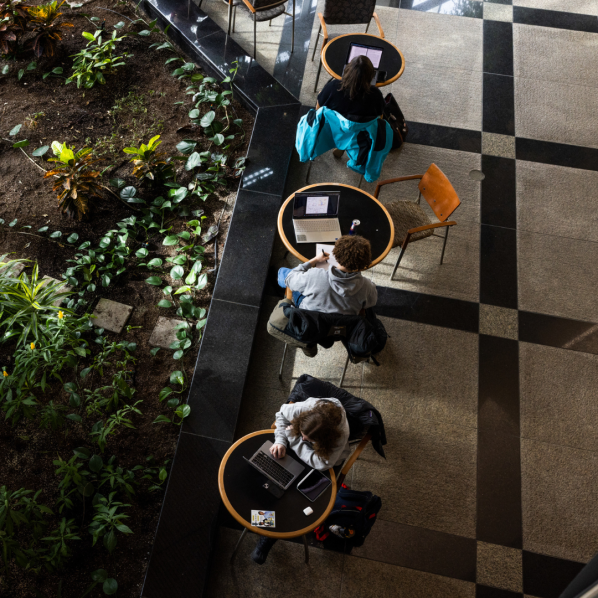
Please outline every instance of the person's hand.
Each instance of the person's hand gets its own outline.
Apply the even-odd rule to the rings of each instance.
[[[274,458],[281,459],[285,457],[286,453],[286,448],[284,445],[280,444],[273,444],[270,448],[270,452]]]
[[[330,256],[331,255],[324,252],[318,255],[313,259],[314,263],[323,263],[327,262]]]

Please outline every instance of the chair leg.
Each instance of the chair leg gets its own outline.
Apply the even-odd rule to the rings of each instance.
[[[309,177],[313,162],[313,160],[310,160],[306,176],[306,181],[304,182],[308,183],[309,181]]]
[[[238,7],[234,6],[233,11],[233,16],[232,29],[232,33],[236,32],[235,31],[236,21],[236,12],[237,8]]]
[[[269,21],[269,27],[271,27],[272,19]]]
[[[339,388],[342,387],[342,386],[346,372],[349,361],[349,355],[347,352],[347,357],[340,380],[339,384]]]
[[[232,15],[233,9],[232,0],[229,0],[228,15],[228,26],[227,35],[229,35],[230,37],[231,31],[231,27]]]
[[[370,20],[367,24],[365,32],[367,35],[367,31],[368,32],[371,21],[371,18]]]
[[[321,23],[318,31],[318,35],[316,37],[314,49],[312,55],[312,62],[314,59],[318,44],[322,28]]]
[[[256,16],[254,14],[254,60],[256,60],[256,24],[257,24],[256,20]]]
[[[363,181],[363,175],[361,175],[360,178],[358,185],[358,188],[361,188],[361,185]]]
[[[293,0],[293,6],[292,25],[292,48],[291,53],[295,52],[294,51],[294,41],[295,21],[295,0]]]
[[[442,250],[440,262],[441,266],[443,264],[443,260],[445,252],[446,245],[447,243],[448,235],[450,227],[448,226],[447,225],[446,229]]]
[[[317,74],[316,80],[314,88],[314,94],[317,90],[317,88],[320,74],[322,66],[322,60],[320,57],[320,61]]]
[[[406,248],[407,244],[405,243],[402,247],[399,256],[395,265],[392,273],[390,277],[391,282],[392,281],[395,274],[404,255]]]
[[[279,380],[283,380],[282,379],[283,370],[284,366],[287,352],[288,348],[288,343],[285,343],[282,360],[279,373]]]
[[[236,544],[230,559],[230,563],[232,564],[235,556],[239,548],[242,541],[247,533],[247,528],[244,528],[242,533],[239,539]]]
[[[308,564],[309,564],[309,553],[308,546],[307,537],[305,534],[302,536],[304,545],[305,553],[305,563]]]

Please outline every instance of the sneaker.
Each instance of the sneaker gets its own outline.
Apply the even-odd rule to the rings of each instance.
[[[318,345],[316,344],[310,347],[302,348],[301,349],[303,352],[307,357],[312,358],[316,356],[318,351]]]
[[[261,536],[256,545],[251,555],[252,560],[260,565],[265,563],[270,550],[275,543],[276,539],[268,537]]]

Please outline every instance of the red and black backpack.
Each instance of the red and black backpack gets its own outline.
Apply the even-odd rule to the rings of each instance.
[[[381,498],[368,491],[360,491],[350,490],[343,484],[337,495],[333,509],[325,522],[314,530],[316,537],[319,541],[341,542],[346,541],[350,547],[361,547],[375,522],[382,505]],[[345,540],[331,534],[329,529],[333,524],[354,531],[351,537]]]

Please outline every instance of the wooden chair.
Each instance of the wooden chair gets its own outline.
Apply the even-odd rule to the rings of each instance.
[[[327,25],[340,25],[367,24],[365,32],[367,34],[372,17],[375,21],[381,38],[385,37],[379,18],[375,11],[376,0],[326,0],[323,13],[318,13],[318,17],[320,21],[319,29],[312,55],[312,62],[314,59],[320,37],[323,37],[321,52],[322,53],[330,38],[329,37]],[[320,60],[314,91],[316,92],[322,65],[322,60]]]
[[[270,21],[270,26],[272,19],[284,14],[292,17],[292,48],[291,53],[294,52],[295,2],[297,0],[292,0],[292,14],[285,11],[287,0],[241,0],[229,0],[229,14],[228,33],[230,36],[231,26],[231,11],[232,13],[232,29],[234,33],[237,6],[243,3],[248,10],[253,20],[254,46],[254,59],[256,59],[256,48],[257,44],[256,37],[256,28],[257,22]]]
[[[440,261],[442,265],[448,236],[449,228],[458,223],[447,220],[460,204],[460,200],[449,180],[439,168],[433,163],[423,175],[414,175],[394,178],[385,180],[378,183],[373,197],[378,198],[382,187],[388,184],[420,179],[418,198],[416,202],[406,201],[395,201],[385,205],[393,221],[395,233],[393,247],[401,246],[401,250],[389,280],[393,280],[394,275],[403,257],[408,244],[432,236],[436,236],[444,239]],[[432,222],[420,204],[422,194],[438,219],[438,222]],[[444,227],[446,231],[444,236],[435,234],[434,229]]]

